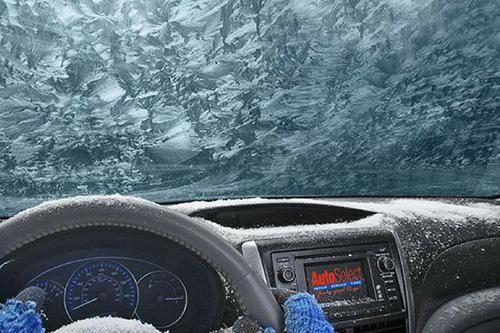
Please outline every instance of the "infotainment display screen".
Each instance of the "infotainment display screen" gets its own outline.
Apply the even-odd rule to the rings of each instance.
[[[361,261],[350,261],[339,263],[328,263],[314,264],[309,266],[305,266],[308,291],[313,294],[320,303],[357,299],[368,297],[368,290],[367,283],[363,269],[363,265]]]

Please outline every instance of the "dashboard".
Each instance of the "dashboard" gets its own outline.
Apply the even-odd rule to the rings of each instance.
[[[444,332],[444,328],[424,331],[426,324],[441,307],[459,297],[467,297],[471,292],[500,288],[500,201],[485,199],[431,198],[362,198],[262,199],[261,198],[178,204],[170,207],[183,213],[201,218],[242,251],[248,262],[253,264],[270,286],[311,293],[316,296],[327,317],[339,333],[365,332],[389,333]],[[463,320],[468,325],[482,326],[481,320],[488,321],[476,313]],[[484,304],[471,305],[471,311],[479,308],[486,312]],[[450,317],[457,318],[462,314],[452,313]],[[498,331],[499,327],[485,332]]]
[[[173,204],[167,207],[192,217],[212,230],[241,252],[244,258],[269,286],[312,293],[338,332],[416,333],[424,331],[425,324],[440,307],[455,298],[474,291],[500,287],[500,205],[495,200],[358,198],[332,199],[251,199]],[[83,318],[108,315],[136,319],[152,324],[162,331],[206,333],[221,327],[229,326],[243,313],[235,296],[220,273],[194,253],[164,237],[144,232],[113,227],[101,227],[69,231],[45,237],[22,248],[0,262],[0,303],[27,287],[36,286],[46,291],[47,297],[45,311],[48,331]]]
[[[4,273],[17,272],[10,274],[2,274],[1,286],[10,286],[10,291],[2,290],[5,294],[13,294],[30,286],[37,286],[46,292],[44,311],[46,318],[50,318],[45,325],[50,332],[64,325],[81,319],[99,316],[111,316],[129,319],[136,319],[153,325],[161,331],[184,332],[207,332],[220,325],[225,300],[221,278],[211,267],[186,250],[164,239],[136,232],[108,229],[71,233],[56,239],[45,239],[43,243],[28,247],[19,252],[3,269]]]

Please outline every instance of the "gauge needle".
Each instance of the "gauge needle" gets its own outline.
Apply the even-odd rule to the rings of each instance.
[[[98,297],[96,297],[92,299],[77,306],[71,309],[71,311],[73,311],[81,308],[94,302],[98,300]]]
[[[183,297],[178,297],[170,298],[164,297],[163,301],[164,300],[167,301],[171,301],[182,300],[185,298]]]

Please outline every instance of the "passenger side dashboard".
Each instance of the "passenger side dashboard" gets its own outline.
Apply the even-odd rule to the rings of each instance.
[[[421,332],[430,315],[448,300],[462,293],[500,285],[500,270],[494,268],[488,269],[485,261],[500,250],[500,243],[491,239],[500,239],[500,208],[497,201],[485,199],[431,198],[319,198],[315,199],[248,199],[178,204],[171,207],[208,223],[224,237],[242,250],[246,259],[262,276],[269,286],[312,292],[312,272],[316,269],[317,276],[329,270],[363,271],[367,290],[350,300],[340,299],[320,301],[331,322],[340,333],[365,332],[392,333]],[[379,257],[390,257],[395,264],[392,276],[380,269]],[[466,272],[476,270],[482,275],[469,275],[472,279],[465,279]],[[397,305],[389,305],[389,298],[399,297]],[[395,285],[384,285],[384,279],[393,280]],[[383,296],[378,298],[378,289]]]

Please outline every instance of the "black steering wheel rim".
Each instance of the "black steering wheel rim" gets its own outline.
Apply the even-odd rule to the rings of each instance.
[[[262,327],[271,327],[281,333],[283,317],[281,309],[271,292],[257,272],[247,264],[239,252],[231,245],[207,226],[185,215],[143,199],[119,196],[93,196],[58,200],[49,202],[27,210],[0,224],[0,260],[24,246],[50,235],[66,231],[92,227],[115,227],[138,230],[162,236],[193,252],[221,273],[226,278],[233,288],[245,313],[259,322]]]

